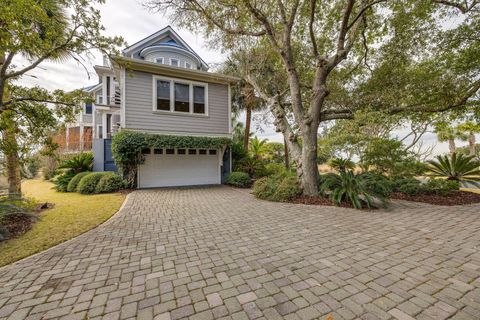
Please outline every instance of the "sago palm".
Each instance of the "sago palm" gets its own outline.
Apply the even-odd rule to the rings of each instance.
[[[349,202],[355,209],[361,209],[365,205],[369,208],[375,207],[375,200],[380,201],[385,207],[387,204],[387,200],[384,194],[371,187],[374,183],[372,175],[360,174],[356,174],[351,171],[341,171],[339,174],[331,173],[322,176],[322,181],[320,185],[320,192],[324,194],[329,194],[330,199],[337,204],[341,204],[343,202]]]
[[[429,176],[436,177],[443,177],[449,180],[454,180],[464,182],[468,182],[480,187],[480,174],[480,162],[476,161],[473,156],[467,156],[460,154],[453,153],[450,157],[446,155],[442,156],[437,156],[435,160],[428,161],[429,169],[430,173]]]
[[[93,167],[93,157],[92,153],[80,153],[72,158],[63,162],[59,167],[59,169],[69,169],[67,170],[73,173],[78,173],[86,171],[91,171]]]
[[[331,158],[329,162],[330,167],[331,167],[339,172],[348,170],[352,170],[355,168],[355,164],[351,159],[345,158]]]

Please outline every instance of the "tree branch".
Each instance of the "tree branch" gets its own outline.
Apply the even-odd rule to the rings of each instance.
[[[452,109],[464,107],[470,98],[476,94],[480,89],[480,79],[473,83],[463,96],[459,97],[454,103],[448,104],[444,106],[436,108],[427,108],[422,105],[412,105],[401,107],[394,108],[389,110],[388,113],[392,114],[396,114],[404,112],[417,112],[434,113],[447,111]]]
[[[471,4],[469,6],[467,1],[464,1],[464,5],[461,4],[453,1],[443,0],[433,0],[434,3],[440,4],[458,9],[460,11],[464,14],[468,13],[470,11],[478,4],[478,0],[473,0]]]

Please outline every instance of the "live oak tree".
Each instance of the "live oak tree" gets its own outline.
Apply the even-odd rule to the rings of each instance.
[[[353,118],[356,109],[366,106],[386,110],[390,113],[415,112],[438,112],[454,108],[461,108],[470,103],[480,88],[478,28],[479,4],[476,0],[292,0],[151,0],[146,4],[150,9],[169,12],[180,25],[202,31],[219,46],[227,50],[244,49],[248,52],[256,48],[259,60],[266,55],[274,55],[270,67],[276,73],[283,74],[286,81],[265,84],[257,81],[263,74],[255,72],[248,73],[244,76],[268,103],[276,120],[277,129],[286,137],[292,157],[297,163],[297,171],[305,195],[317,195],[317,135],[320,124],[327,121]],[[278,89],[273,92],[268,88],[278,85]]]
[[[50,92],[39,87],[30,88],[18,85],[23,76],[33,76],[28,73],[39,67],[43,61],[62,61],[73,59],[83,66],[90,57],[90,51],[95,48],[105,53],[114,52],[116,47],[124,42],[120,37],[106,37],[102,35],[103,27],[100,23],[100,14],[93,6],[104,2],[104,0],[3,0],[0,9],[0,125],[3,141],[1,150],[5,156],[10,193],[20,193],[19,166],[19,137],[26,137],[37,142],[43,140],[47,129],[51,129],[64,117],[70,117],[85,97],[84,93],[79,90],[66,93],[60,90]]]

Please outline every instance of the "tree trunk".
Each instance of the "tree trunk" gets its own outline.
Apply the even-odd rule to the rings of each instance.
[[[455,141],[453,138],[449,138],[451,139],[448,139],[449,147],[449,151],[451,155],[455,153],[456,152],[456,148]]]
[[[252,110],[250,106],[248,104],[246,107],[246,117],[244,133],[244,147],[245,151],[248,151],[249,142],[250,132],[251,122]]]
[[[284,139],[284,153],[285,163],[285,167],[288,171],[290,168],[289,151],[286,139],[285,140],[285,136]]]
[[[13,128],[8,128],[3,131],[4,139],[4,143],[6,147],[4,151],[5,155],[5,164],[7,173],[8,187],[8,191],[10,195],[21,195],[21,181],[20,166],[18,152],[18,144],[16,138],[15,132]]]
[[[469,132],[468,142],[469,144],[469,155],[471,156],[475,156],[476,154],[476,140],[474,132],[470,131],[472,132]]]
[[[305,131],[303,135],[301,162],[297,168],[298,174],[301,179],[301,185],[303,190],[303,194],[309,196],[318,196],[318,184],[319,174],[317,162],[317,137],[316,132],[312,134],[313,129],[309,126]]]

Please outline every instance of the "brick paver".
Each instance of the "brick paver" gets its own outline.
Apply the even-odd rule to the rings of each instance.
[[[150,190],[133,192],[123,209],[105,224],[60,246],[0,269],[0,319],[206,319],[325,319],[329,314],[335,319],[480,319],[480,206],[444,207],[398,202],[390,210],[358,211],[344,208],[283,204],[256,200],[245,190],[218,187],[212,188]]]

